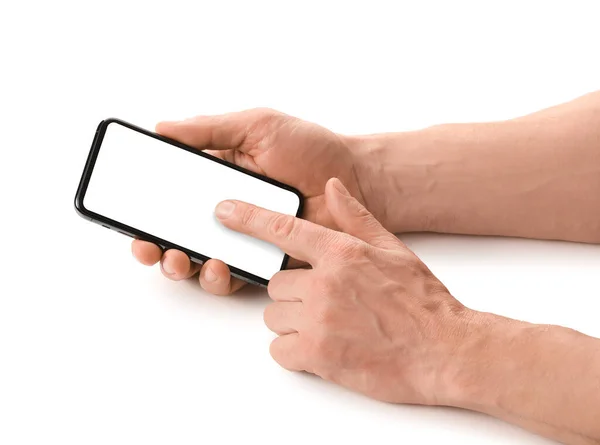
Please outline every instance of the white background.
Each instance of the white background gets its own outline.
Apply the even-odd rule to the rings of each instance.
[[[548,441],[485,416],[451,409],[395,406],[375,402],[311,377],[282,371],[270,358],[267,347],[272,336],[262,323],[262,311],[268,300],[264,294],[247,291],[229,299],[206,295],[195,282],[168,282],[157,269],[140,266],[129,255],[129,239],[79,219],[71,204],[97,122],[112,115],[152,128],[156,121],[266,105],[322,124],[338,132],[359,133],[412,129],[443,122],[501,119],[533,111],[600,88],[598,2],[398,2],[254,1],[134,2],[101,1],[3,2],[0,8],[0,176],[2,245],[0,291],[0,444],[59,444],[328,443],[542,444]],[[558,323],[598,336],[600,247],[553,242],[442,236],[411,235],[403,238],[464,303],[472,307],[537,322]]]

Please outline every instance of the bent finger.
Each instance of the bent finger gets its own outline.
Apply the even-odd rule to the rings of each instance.
[[[162,251],[158,245],[145,241],[137,239],[132,241],[131,247],[132,253],[136,260],[145,265],[151,266],[159,262],[162,256]]]
[[[202,288],[211,293],[217,295],[225,296],[233,293],[242,288],[247,283],[231,275],[229,268],[224,262],[216,259],[209,259],[202,267],[199,278]]]
[[[163,254],[161,261],[161,270],[164,276],[172,280],[178,281],[189,278],[197,273],[200,269],[201,265],[193,262],[190,259],[186,254],[178,250],[170,249]]]

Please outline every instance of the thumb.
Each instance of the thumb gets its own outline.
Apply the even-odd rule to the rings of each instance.
[[[259,108],[211,116],[198,116],[180,121],[166,121],[158,123],[156,127],[157,133],[185,144],[200,149],[209,149],[217,150],[236,149],[246,153],[252,147],[245,143],[248,135],[252,128],[261,122],[267,122],[277,117],[284,116],[283,114],[267,108]]]
[[[367,209],[357,200],[351,195],[338,178],[331,178],[327,183],[325,189],[325,195],[327,207],[335,222],[341,230],[370,244],[376,247],[387,248],[391,248],[398,247],[400,242],[394,235],[387,231]]]
[[[201,150],[209,148],[214,149],[232,149],[237,148],[243,143],[245,136],[245,126],[237,114],[231,114],[219,116],[199,116],[179,121],[165,121],[161,122],[156,125],[156,132],[162,135]]]

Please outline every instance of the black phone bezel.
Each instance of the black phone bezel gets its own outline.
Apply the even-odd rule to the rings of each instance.
[[[195,262],[202,263],[212,258],[207,256],[122,223],[89,210],[83,205],[85,196],[92,174],[108,125],[114,123],[159,140],[173,146],[187,151],[261,180],[294,193],[299,199],[298,209],[295,216],[300,218],[304,205],[304,197],[297,189],[281,182],[253,172],[184,144],[116,118],[109,118],[100,122],[97,128],[80,181],[76,194],[74,203],[77,213],[85,219],[133,238],[148,241],[159,245],[163,250],[176,249],[184,252]],[[252,284],[267,286],[268,280],[228,264],[232,275]],[[285,269],[289,260],[289,257],[285,251],[280,270]]]

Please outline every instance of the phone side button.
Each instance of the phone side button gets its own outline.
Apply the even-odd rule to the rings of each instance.
[[[264,287],[264,285],[253,280],[234,273],[231,273],[232,276],[241,280],[249,284],[257,286],[261,286]]]

